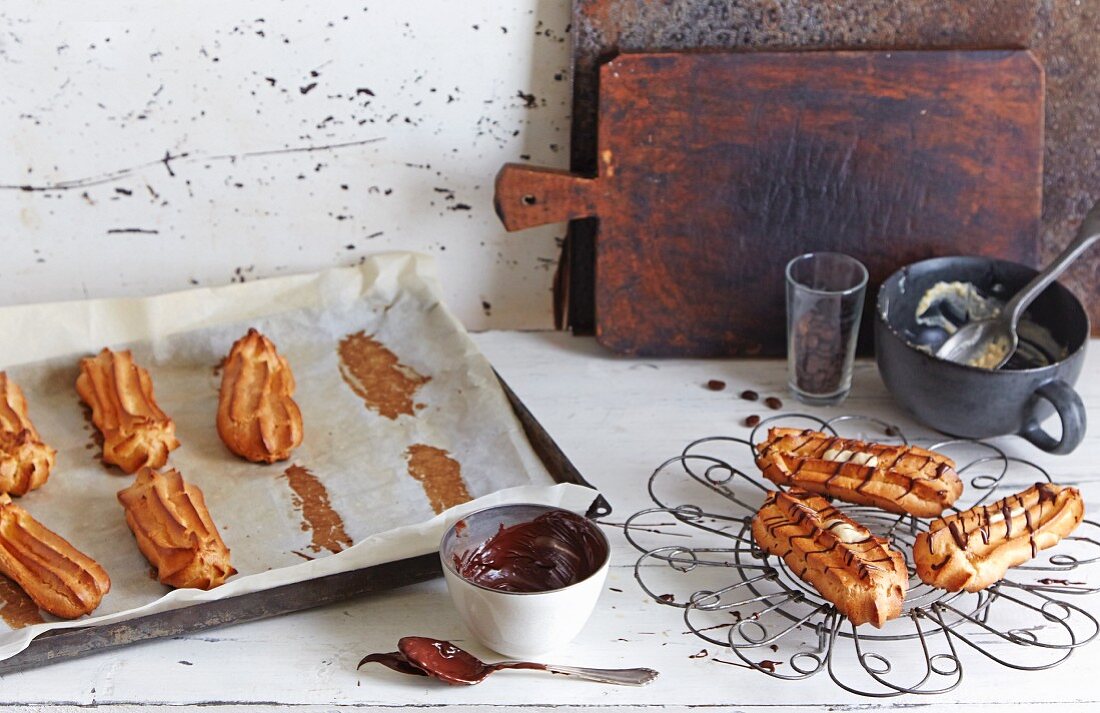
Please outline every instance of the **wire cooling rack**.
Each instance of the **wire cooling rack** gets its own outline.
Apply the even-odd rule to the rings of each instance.
[[[878,630],[870,625],[854,626],[812,587],[793,574],[784,561],[755,546],[750,523],[767,493],[779,487],[765,480],[755,465],[755,445],[770,426],[795,426],[868,441],[908,444],[900,428],[875,418],[847,415],[826,420],[803,414],[783,414],[760,421],[748,438],[714,437],[696,440],[656,469],[647,485],[654,507],[635,513],[623,524],[627,540],[642,553],[635,566],[635,579],[657,603],[682,609],[686,631],[736,658],[730,662],[780,679],[801,680],[826,672],[836,685],[855,694],[879,698],[907,694],[939,694],[955,689],[962,681],[965,653],[983,656],[1014,670],[1039,670],[1054,667],[1098,636],[1100,625],[1094,616],[1070,601],[1099,591],[1085,577],[1100,557],[1100,524],[1088,519],[1057,546],[1009,572],[1007,578],[979,593],[951,593],[926,585],[915,576],[911,553],[914,539],[929,523],[915,517],[837,502],[837,506],[904,554],[911,577],[902,615]],[[954,459],[967,487],[952,512],[994,500],[1038,482],[1053,480],[1038,464],[1009,455],[993,443],[948,439],[929,447]]]

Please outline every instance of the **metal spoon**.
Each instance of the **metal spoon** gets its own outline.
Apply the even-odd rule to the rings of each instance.
[[[938,358],[963,364],[978,365],[995,370],[1003,366],[1016,350],[1018,343],[1017,327],[1022,314],[1035,298],[1041,293],[1078,257],[1089,247],[1100,238],[1100,201],[1093,206],[1084,219],[1075,238],[1056,259],[1007,302],[1003,310],[995,317],[965,324],[935,352]]]
[[[504,669],[518,669],[541,670],[604,683],[639,686],[648,684],[658,676],[658,672],[649,668],[607,669],[585,668],[516,661],[506,661],[488,665],[471,654],[449,642],[423,637],[403,637],[398,644],[399,651],[385,654],[370,654],[360,661],[359,666],[371,662],[380,663],[396,671],[413,675],[429,676],[453,685],[473,685],[479,683],[492,673]]]

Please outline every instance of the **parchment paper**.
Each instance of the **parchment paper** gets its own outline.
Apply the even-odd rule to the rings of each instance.
[[[575,485],[555,485],[529,444],[490,368],[461,326],[441,302],[431,259],[418,254],[376,256],[360,267],[149,298],[4,308],[0,312],[0,333],[19,336],[0,347],[0,362],[27,395],[31,416],[44,440],[58,450],[57,463],[46,485],[17,501],[35,517],[101,563],[111,576],[112,589],[92,616],[69,623],[52,620],[11,631],[0,623],[0,658],[11,657],[46,629],[123,619],[432,552],[446,527],[463,514],[498,502],[541,502],[583,511],[595,492]],[[203,490],[209,510],[230,550],[238,574],[214,591],[170,590],[155,581],[126,524],[115,494],[133,479],[102,463],[74,386],[80,357],[104,347],[133,349],[135,360],[150,371],[160,407],[175,420],[181,447],[171,453],[169,464]],[[259,466],[234,457],[219,440],[215,426],[221,359],[250,326],[271,338],[293,368],[306,437],[286,463]],[[390,418],[356,394],[341,374],[338,343],[358,332],[392,352],[405,372],[429,378],[413,394],[417,408]],[[410,446],[445,455],[445,470],[458,469],[471,501],[435,515],[422,483],[409,474]],[[302,497],[285,473],[290,466],[305,469],[321,484],[340,523],[335,535],[316,536],[303,512]]]

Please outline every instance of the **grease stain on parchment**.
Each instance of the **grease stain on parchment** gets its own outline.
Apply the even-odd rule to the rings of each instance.
[[[87,450],[96,450],[94,457],[106,471],[117,474],[122,471],[113,470],[111,465],[107,463],[103,460],[103,451],[105,443],[105,439],[101,431],[95,425],[93,419],[93,410],[83,400],[79,400],[78,403],[82,413],[85,423],[84,428],[89,434],[90,439],[84,448]]]
[[[447,451],[423,444],[413,444],[406,452],[409,475],[420,482],[433,510],[437,514],[456,505],[467,502],[472,499],[462,478],[460,463],[451,457]]]
[[[414,397],[417,390],[432,379],[399,362],[398,357],[376,340],[362,331],[347,335],[339,344],[338,348],[340,372],[345,382],[364,402],[367,407],[392,420],[401,415],[412,416],[422,405],[414,403]]]
[[[332,507],[327,490],[321,481],[307,469],[298,465],[290,465],[283,474],[293,491],[292,504],[302,515],[302,529],[311,533],[311,542],[309,549],[316,553],[324,549],[334,553],[340,552],[354,543],[345,530],[343,520]]]
[[[37,605],[15,582],[5,576],[0,576],[0,618],[13,629],[19,629],[34,624],[45,623]]]

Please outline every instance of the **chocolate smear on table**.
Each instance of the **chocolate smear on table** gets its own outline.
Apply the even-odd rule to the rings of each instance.
[[[711,661],[728,665],[736,666],[753,670],[758,668],[774,674],[776,667],[783,663],[779,661],[763,660],[753,665],[725,660],[717,658],[712,658]]]
[[[467,502],[472,499],[462,478],[460,463],[444,450],[423,444],[414,444],[408,448],[405,454],[408,462],[408,474],[420,482],[433,510],[437,514],[456,505]]]
[[[37,605],[20,587],[7,577],[0,575],[0,617],[13,629],[19,629],[34,624],[44,623],[41,613]]]
[[[502,525],[496,534],[472,550],[454,554],[455,570],[466,580],[484,587],[508,592],[540,592],[563,588],[584,580],[599,570],[608,557],[607,543],[593,531],[593,526],[580,516],[564,511],[549,511],[530,521],[506,527]]]
[[[399,358],[378,341],[361,331],[347,336],[339,343],[338,349],[340,373],[347,384],[364,402],[368,408],[394,421],[401,415],[413,416],[417,407],[423,407],[413,401],[416,391],[432,379],[399,362]]]
[[[298,465],[290,465],[283,474],[293,491],[292,500],[293,506],[302,514],[302,530],[311,532],[312,543],[309,547],[313,552],[320,552],[323,548],[335,554],[352,545],[353,541],[345,530],[342,518],[332,507],[327,490],[321,481],[307,469]]]

